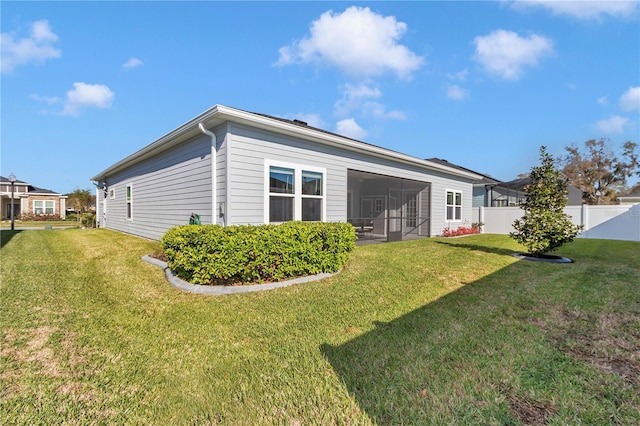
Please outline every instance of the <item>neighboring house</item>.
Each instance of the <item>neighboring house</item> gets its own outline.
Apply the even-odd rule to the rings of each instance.
[[[525,187],[530,184],[532,178],[528,178],[518,179],[506,182],[501,182],[487,188],[487,194],[485,207],[492,206],[492,207],[517,206],[519,201],[524,200],[526,196]],[[571,185],[567,185],[567,206],[578,206],[583,204],[581,190]]]
[[[65,218],[66,206],[66,196],[47,189],[38,188],[24,181],[16,180],[14,183],[14,193],[13,197],[14,213],[14,218],[18,219],[23,215],[56,215],[63,219]],[[10,179],[0,176],[0,187],[1,213],[3,219],[10,219],[11,215],[11,184]]]
[[[619,196],[618,199],[621,205],[630,205],[639,204],[640,202],[640,192],[635,192],[637,193],[628,194],[624,196]]]
[[[519,201],[523,200],[526,196],[525,188],[530,182],[531,178],[516,179],[511,181],[505,182],[500,181],[488,175],[482,174],[448,162],[442,159],[432,158],[427,160],[441,164],[446,164],[452,167],[456,168],[480,175],[481,178],[473,181],[473,207],[512,207],[517,206]],[[582,191],[574,186],[568,185],[568,206],[583,204],[582,199]]]
[[[451,163],[444,159],[434,158],[429,158],[428,161],[447,166],[479,175],[479,179],[474,180],[472,183],[473,187],[472,200],[472,207],[486,206],[487,200],[490,199],[489,194],[490,189],[502,182],[492,177],[492,176],[473,171],[458,165]]]
[[[480,177],[474,173],[424,160],[315,128],[299,120],[289,120],[217,105],[91,178],[97,186],[97,217],[99,226],[157,240],[171,227],[188,223],[191,213],[198,214],[202,223],[226,225],[279,223],[292,220],[354,223],[360,235],[389,240],[396,240],[436,235],[445,227],[469,222],[472,217],[472,182]]]

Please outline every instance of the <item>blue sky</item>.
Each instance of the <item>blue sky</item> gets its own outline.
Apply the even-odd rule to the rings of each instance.
[[[628,140],[640,143],[640,31],[638,2],[591,1],[371,2],[1,2],[2,59],[1,88],[1,175],[10,173],[37,186],[65,193],[77,188],[92,188],[89,178],[216,104],[288,118],[299,118],[319,127],[421,158],[437,157],[507,181],[537,165],[539,145],[545,145],[554,156],[564,155],[564,146],[605,137],[615,149]]]

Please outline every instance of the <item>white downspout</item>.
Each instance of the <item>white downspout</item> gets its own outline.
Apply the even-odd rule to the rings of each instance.
[[[198,127],[202,133],[210,137],[211,138],[212,174],[212,224],[217,224],[218,219],[217,204],[217,176],[216,164],[217,158],[217,139],[214,133],[206,129],[202,123],[203,122],[198,123]]]

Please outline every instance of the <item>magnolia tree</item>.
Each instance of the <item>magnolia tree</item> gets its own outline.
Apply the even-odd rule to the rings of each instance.
[[[529,185],[525,188],[526,198],[518,203],[525,212],[524,216],[513,223],[515,231],[510,233],[511,238],[526,247],[529,254],[537,257],[554,250],[572,241],[582,228],[573,224],[568,216],[563,211],[568,199],[567,183],[561,177],[560,172],[556,170],[553,157],[546,152],[546,147],[542,146],[540,150],[541,165],[532,168],[530,175],[531,180]]]

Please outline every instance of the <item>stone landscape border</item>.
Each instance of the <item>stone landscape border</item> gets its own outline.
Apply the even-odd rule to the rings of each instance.
[[[325,279],[333,276],[336,274],[326,273],[296,278],[289,280],[277,282],[251,285],[227,286],[215,285],[211,286],[207,285],[195,285],[181,279],[169,268],[166,262],[160,260],[147,255],[143,255],[142,260],[163,269],[168,282],[174,287],[186,292],[204,295],[223,295],[263,291],[268,290]]]
[[[538,262],[557,263],[561,263],[563,264],[575,262],[571,259],[566,257],[553,255],[542,255],[538,257],[525,253],[513,253],[512,256],[516,258],[526,260]]]

